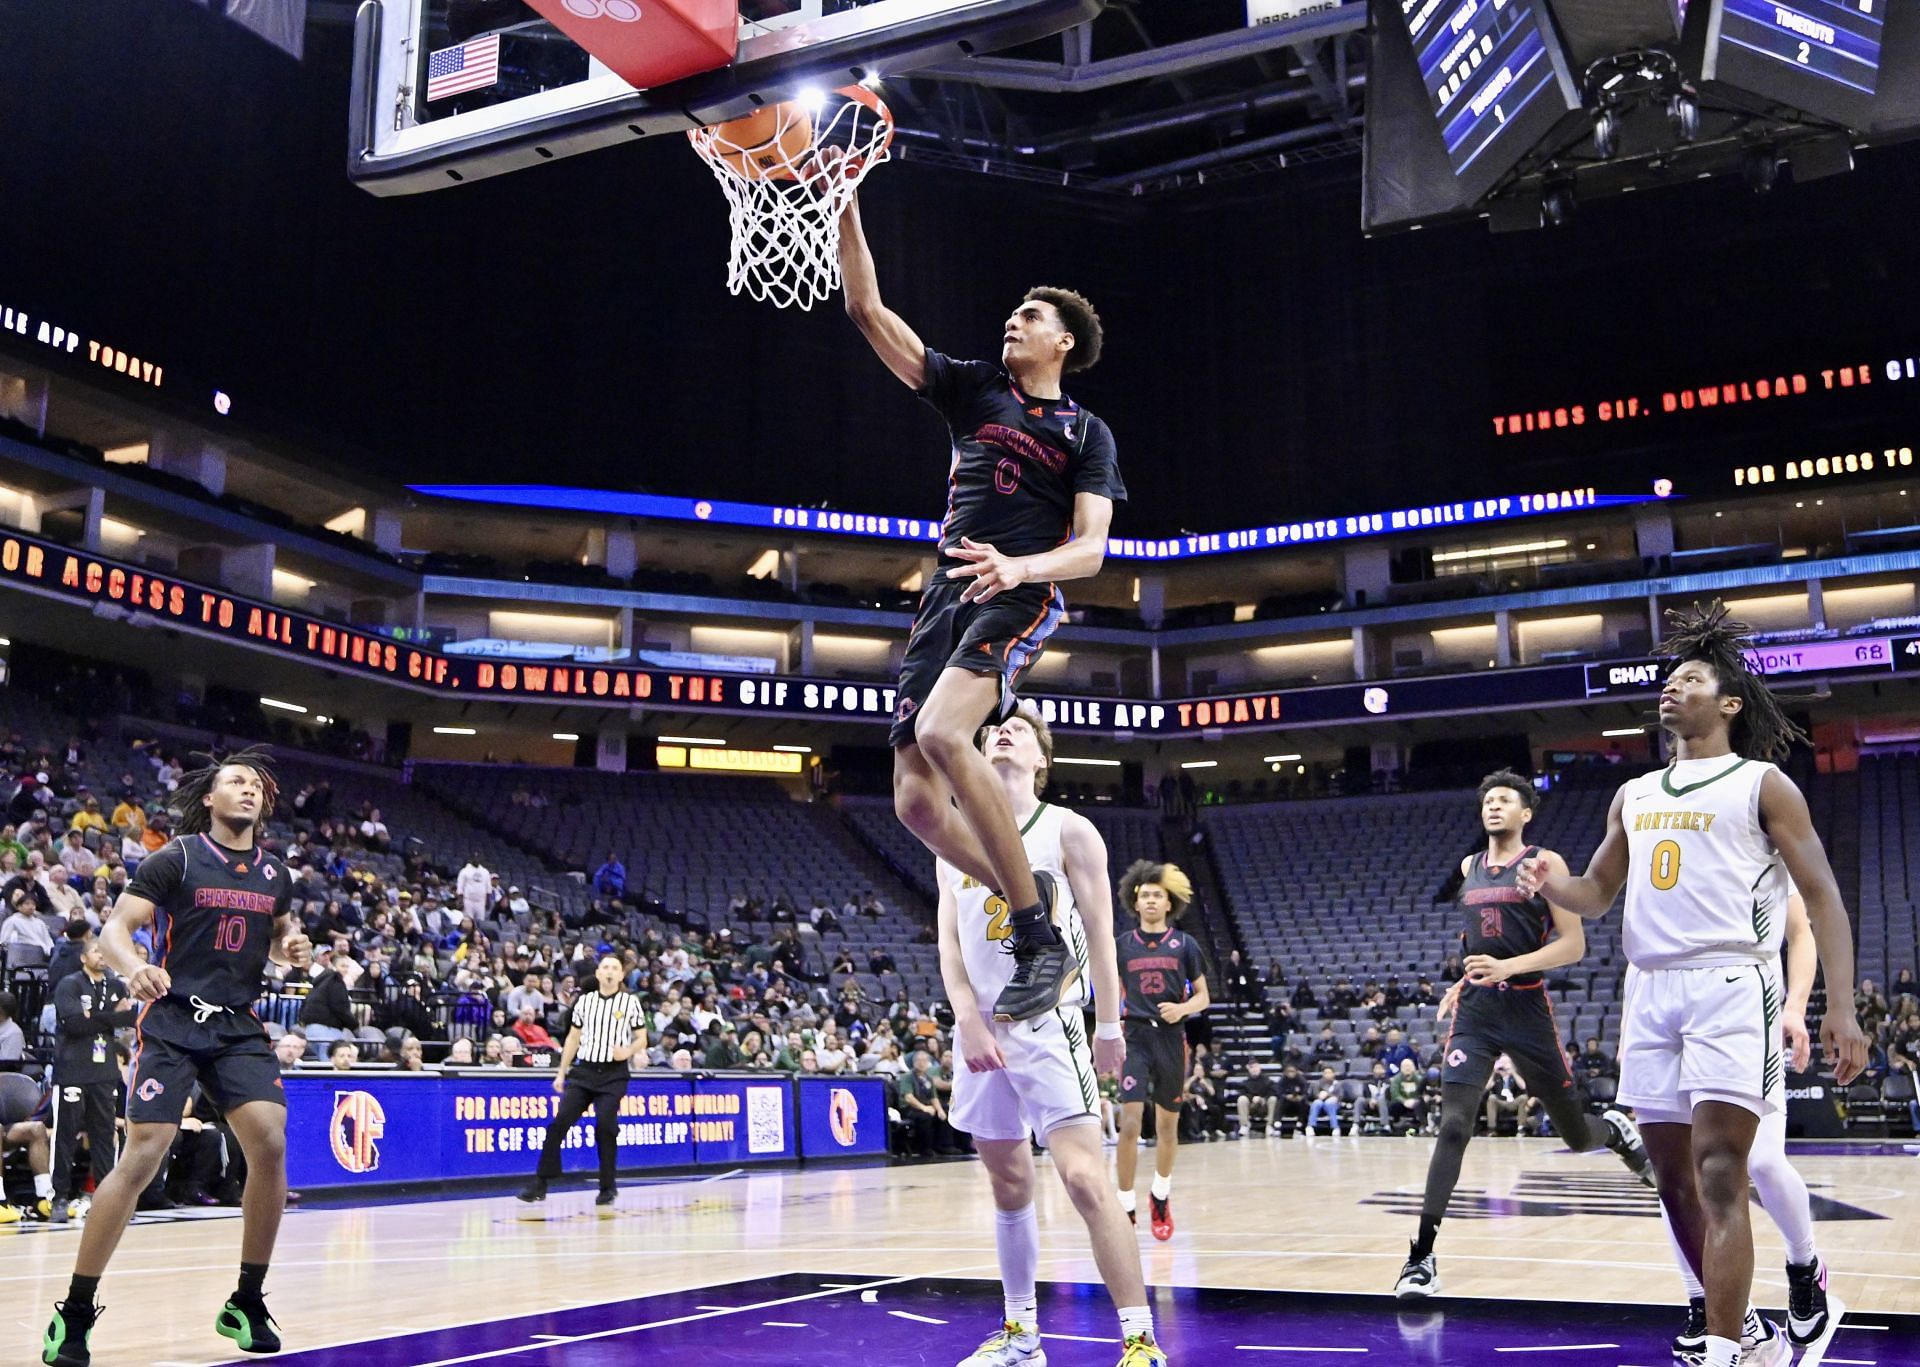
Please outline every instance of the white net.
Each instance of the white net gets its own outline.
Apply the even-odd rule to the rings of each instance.
[[[690,131],[689,139],[711,169],[728,202],[732,240],[728,274],[729,291],[784,307],[810,309],[840,289],[839,232],[841,216],[867,174],[888,158],[894,123],[883,102],[862,87],[849,87],[825,97],[776,107],[757,119]],[[743,126],[766,138],[748,147],[727,136]]]

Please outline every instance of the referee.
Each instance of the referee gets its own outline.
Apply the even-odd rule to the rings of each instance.
[[[546,1199],[548,1184],[561,1175],[561,1153],[566,1134],[591,1105],[595,1110],[599,1173],[598,1206],[610,1206],[615,1200],[619,1111],[630,1077],[628,1060],[647,1049],[644,1007],[638,998],[622,988],[626,969],[618,956],[602,956],[596,968],[596,991],[578,996],[573,1003],[559,1070],[552,1087],[561,1097],[557,1114],[549,1126],[534,1180],[519,1194],[519,1200],[534,1204]]]

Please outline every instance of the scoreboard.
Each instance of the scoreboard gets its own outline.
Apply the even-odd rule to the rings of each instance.
[[[1544,0],[1394,0],[1408,33],[1454,171],[1469,198],[1477,200],[1489,192],[1580,101]]]
[[[1685,6],[1687,69],[1701,80],[1718,82],[1858,129],[1872,122],[1872,103],[1878,88],[1886,11],[1894,0],[1694,0]]]

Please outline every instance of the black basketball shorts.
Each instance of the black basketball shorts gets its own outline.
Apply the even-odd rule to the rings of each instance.
[[[889,742],[895,748],[913,744],[918,711],[928,698],[941,674],[950,667],[1000,677],[1001,687],[998,708],[980,724],[1002,722],[1015,711],[1017,681],[1038,658],[1047,640],[1065,618],[1065,600],[1054,584],[1022,584],[983,603],[961,603],[966,581],[947,580],[943,566],[924,590],[898,678],[896,707]]]
[[[280,1065],[263,1031],[225,1033],[203,1026],[189,1026],[182,1031],[185,1041],[163,1036],[148,1027],[144,1015],[128,1079],[127,1119],[132,1123],[180,1124],[195,1080],[224,1113],[252,1101],[268,1101],[285,1107],[286,1100]],[[148,1012],[165,1009],[164,1004],[155,1004]]]
[[[1442,1082],[1484,1088],[1501,1053],[1509,1056],[1528,1090],[1544,1098],[1550,1091],[1571,1090],[1574,1084],[1562,1053],[1555,1018],[1545,988],[1508,989],[1503,985],[1466,989],[1443,1051]]]
[[[1126,1053],[1121,1078],[1120,1099],[1123,1104],[1149,1101],[1163,1109],[1178,1109],[1184,1100],[1184,1088],[1190,1061],[1184,1024],[1157,1024],[1143,1019],[1130,1017],[1124,1023]]]

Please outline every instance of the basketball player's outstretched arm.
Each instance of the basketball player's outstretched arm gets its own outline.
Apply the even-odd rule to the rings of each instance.
[[[977,998],[969,978],[958,936],[958,908],[954,893],[945,880],[936,874],[939,890],[937,909],[937,933],[941,976],[955,1019],[955,1037],[961,1056],[969,1070],[976,1073],[1002,1069],[1007,1065],[994,1038],[992,1028],[980,1011]]]
[[[1622,816],[1625,787],[1617,792],[1608,812],[1606,833],[1582,877],[1571,876],[1563,860],[1555,859],[1558,871],[1549,865],[1543,854],[1522,861],[1516,872],[1516,883],[1525,893],[1542,895],[1554,907],[1588,919],[1604,916],[1623,889],[1629,869],[1628,844]]]
[[[1851,1004],[1855,967],[1851,928],[1827,856],[1813,825],[1804,796],[1793,782],[1777,769],[1766,773],[1760,788],[1760,818],[1765,831],[1780,854],[1806,905],[1808,920],[1829,989],[1829,999],[1822,1025],[1822,1051],[1841,1085],[1847,1085],[1865,1068],[1867,1043]]]
[[[839,254],[845,311],[888,369],[906,385],[917,392],[926,388],[926,347],[914,330],[882,302],[874,264],[862,227],[857,194],[844,212],[840,223]]]
[[[1108,855],[1104,841],[1090,821],[1076,813],[1067,813],[1062,823],[1061,846],[1064,868],[1089,941],[1087,946],[1097,1024],[1093,1050],[1096,1072],[1103,1076],[1117,1075],[1125,1063],[1125,1039],[1101,1036],[1102,1028],[1111,1036],[1119,1029],[1122,997],[1113,924],[1112,897],[1107,879]]]

